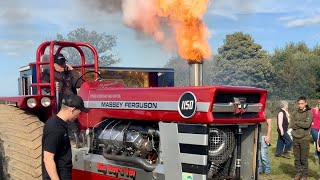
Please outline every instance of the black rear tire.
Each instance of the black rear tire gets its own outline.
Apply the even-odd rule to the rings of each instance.
[[[0,152],[0,169],[2,173],[0,177],[2,179],[33,180],[42,179],[42,171],[41,167],[42,159],[42,145],[41,147],[43,129],[44,123],[39,120],[37,116],[28,113],[14,106],[6,105],[0,105]]]

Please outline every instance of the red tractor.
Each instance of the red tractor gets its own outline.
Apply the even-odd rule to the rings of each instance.
[[[86,107],[90,109],[89,114],[81,114],[77,121],[76,128],[69,134],[72,141],[73,167],[73,179],[77,180],[86,179],[117,180],[124,179],[147,180],[179,180],[238,179],[257,179],[258,175],[257,171],[259,135],[260,129],[259,123],[264,121],[264,110],[266,98],[266,91],[262,89],[247,87],[217,86],[163,87],[142,87],[136,88],[128,87],[119,81],[108,80],[99,78],[98,55],[95,49],[87,43],[51,41],[40,44],[36,54],[36,62],[32,64],[36,71],[35,81],[28,86],[33,88],[31,95],[25,95],[17,97],[1,97],[0,100],[11,103],[0,106],[0,132],[1,148],[0,161],[4,178],[27,180],[41,179],[41,142],[43,127],[46,120],[56,113],[58,104],[54,80],[53,55],[67,47],[72,47],[79,51],[82,63],[77,67],[84,82],[76,94],[83,98]],[[50,66],[50,83],[41,83],[41,71],[45,65]],[[88,64],[81,47],[91,48],[94,57],[93,63]],[[50,50],[50,60],[46,62],[40,60],[48,46]],[[91,81],[87,81],[82,75],[92,73],[94,77]],[[48,96],[42,93],[42,88],[49,88],[51,92]],[[194,77],[199,78],[199,74]]]

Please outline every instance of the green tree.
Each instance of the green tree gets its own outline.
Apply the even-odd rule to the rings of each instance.
[[[275,94],[277,98],[286,99],[295,99],[300,96],[306,96],[309,98],[318,98],[320,94],[319,95],[320,65],[320,57],[319,50],[317,46],[313,49],[309,48],[303,41],[298,43],[291,43],[287,44],[284,48],[280,48],[276,49],[274,54],[272,57],[272,62],[275,68],[277,76],[275,83]]]
[[[267,54],[267,52],[262,50],[262,46],[254,42],[249,34],[244,34],[241,32],[237,32],[230,35],[227,35],[223,45],[218,51],[219,53],[216,58],[216,62],[213,64],[210,75],[213,84],[225,85],[244,86],[250,86],[267,89],[269,93],[273,93],[273,84],[275,76],[274,68],[270,61],[270,59]]]
[[[173,68],[174,70],[174,78],[175,86],[188,86],[189,84],[189,67],[187,61],[179,57],[172,57],[166,64],[164,67],[169,68]]]
[[[318,56],[320,56],[320,46],[318,45],[317,45],[313,48],[312,53],[313,53]]]
[[[274,69],[269,59],[265,58],[263,59],[244,59],[236,61],[231,61],[222,59],[218,61],[216,66],[212,70],[211,75],[213,84],[225,85],[242,86],[250,86],[267,89],[268,93],[272,93],[273,89],[273,83],[275,75]]]
[[[94,47],[95,47],[98,53],[99,57],[99,62],[100,66],[107,66],[120,62],[120,59],[115,55],[111,53],[112,49],[117,45],[116,42],[117,38],[113,35],[109,35],[105,33],[98,33],[95,31],[89,31],[84,28],[78,28],[68,33],[66,37],[65,37],[61,34],[57,34],[57,35],[56,39],[59,40],[63,41],[82,42],[86,42],[90,44]],[[71,48],[67,48],[65,51],[67,55],[68,59],[69,62],[70,60],[70,64],[78,64],[80,61],[80,56],[76,49]],[[93,53],[87,48],[82,48],[85,54],[88,61],[88,62],[92,62],[93,60]]]
[[[245,34],[241,32],[235,32],[235,33],[227,35],[225,40],[224,41],[224,45],[218,49],[219,55],[223,59],[229,60],[246,59],[256,59],[263,58],[267,57],[267,52],[263,50],[262,51],[262,46],[254,42],[252,38],[249,34]]]

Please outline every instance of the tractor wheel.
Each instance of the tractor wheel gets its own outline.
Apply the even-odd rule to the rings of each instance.
[[[42,145],[41,147],[43,129],[44,123],[39,120],[35,115],[28,114],[28,113],[14,106],[4,105],[0,105],[0,170],[2,170],[0,173],[0,178],[5,180],[9,179],[16,180],[33,180],[42,179],[42,169],[41,165],[42,161]]]

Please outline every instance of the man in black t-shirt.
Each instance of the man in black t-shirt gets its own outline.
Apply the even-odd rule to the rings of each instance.
[[[84,103],[81,97],[73,94],[65,97],[62,101],[62,105],[60,110],[57,115],[53,117],[46,121],[43,131],[42,144],[42,166],[43,180],[71,180],[72,168],[72,160],[71,147],[69,138],[68,133],[68,123],[72,122],[79,117],[80,112],[88,112],[88,109],[84,107]]]

